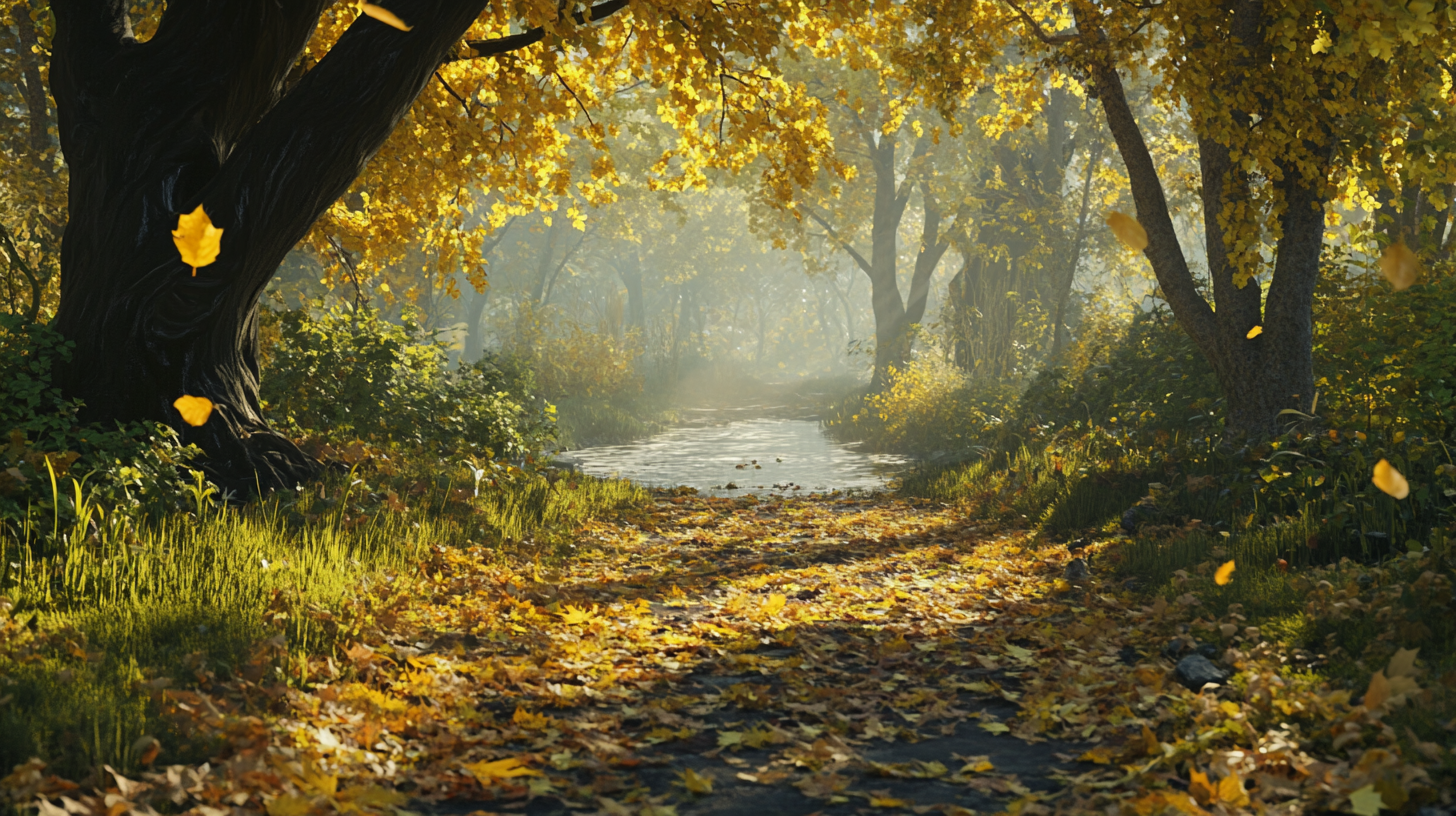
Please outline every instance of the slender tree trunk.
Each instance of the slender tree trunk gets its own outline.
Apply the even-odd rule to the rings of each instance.
[[[1080,257],[1085,240],[1090,208],[1090,197],[1096,166],[1100,162],[1103,142],[1100,138],[1090,151],[1085,171],[1077,224],[1066,271],[1059,287],[1052,330],[1053,335],[1049,361],[1054,365],[1059,359],[1067,341],[1066,311],[1080,262]]]
[[[56,21],[51,74],[62,148],[70,165],[69,219],[62,247],[61,302],[53,324],[76,348],[58,379],[67,395],[85,400],[84,420],[158,420],[179,429],[182,441],[196,444],[208,454],[204,467],[221,486],[240,491],[293,485],[316,474],[319,465],[265,425],[258,402],[257,299],[283,259],[325,209],[345,191],[486,5],[485,0],[394,0],[390,10],[415,25],[408,34],[362,16],[326,55],[284,95],[284,81],[308,41],[327,0],[201,0],[168,4],[154,38],[138,43],[121,0],[69,0],[51,5]],[[201,205],[224,232],[219,259],[193,274],[178,256],[170,234],[178,218]],[[216,406],[210,420],[199,428],[185,424],[171,404],[183,394],[208,397]]]

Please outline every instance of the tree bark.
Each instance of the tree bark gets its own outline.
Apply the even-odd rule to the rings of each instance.
[[[134,40],[123,0],[70,0],[53,4],[56,26],[51,73],[62,147],[70,165],[69,219],[62,246],[61,303],[53,325],[77,346],[59,381],[67,394],[85,400],[84,418],[91,421],[154,420],[178,427],[183,442],[197,444],[207,455],[204,468],[219,485],[239,492],[291,486],[316,474],[319,465],[266,426],[259,410],[257,346],[257,299],[282,260],[326,207],[343,194],[486,4],[484,0],[396,0],[390,9],[415,27],[405,33],[361,15],[323,59],[284,94],[285,83],[328,0],[203,0],[168,5],[155,36],[143,44]],[[178,217],[200,205],[224,232],[218,261],[191,273],[170,239]],[[201,428],[185,425],[171,403],[184,394],[207,397],[217,406]]]

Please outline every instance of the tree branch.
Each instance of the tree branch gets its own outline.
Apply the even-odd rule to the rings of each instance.
[[[1139,221],[1147,232],[1149,244],[1144,251],[1151,264],[1164,296],[1171,306],[1178,321],[1211,360],[1220,359],[1217,330],[1213,310],[1198,292],[1176,234],[1156,166],[1127,100],[1123,86],[1110,56],[1104,52],[1090,55],[1088,65],[1111,132],[1126,166]],[[1105,49],[1105,35],[1078,10],[1078,26],[1101,48]]]
[[[464,59],[491,57],[528,47],[542,41],[546,35],[546,29],[540,25],[520,33],[493,39],[468,41],[464,43],[475,52]],[[629,6],[629,0],[607,0],[584,10],[570,15],[570,19],[579,26],[604,19]]]
[[[826,220],[806,204],[800,204],[804,211],[825,230],[827,234],[849,254],[860,268],[868,274],[873,275],[873,268],[870,262],[866,259],[845,240],[840,235]]]

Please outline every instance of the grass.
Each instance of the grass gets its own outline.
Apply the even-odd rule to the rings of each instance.
[[[194,508],[146,525],[90,504],[80,486],[71,485],[78,520],[66,530],[51,516],[31,515],[13,538],[0,538],[0,607],[0,733],[0,762],[8,767],[38,755],[67,778],[81,779],[107,765],[133,771],[145,736],[161,737],[170,762],[206,759],[208,748],[171,732],[150,698],[163,677],[180,687],[207,683],[212,676],[304,684],[304,654],[329,654],[366,624],[368,611],[350,603],[362,590],[384,580],[407,584],[429,547],[490,543],[502,551],[526,551],[545,559],[559,558],[572,529],[589,518],[641,506],[647,494],[629,483],[578,476],[556,478],[500,466],[490,474],[438,465],[385,475],[361,466],[302,491],[235,508],[213,503],[200,484]]]

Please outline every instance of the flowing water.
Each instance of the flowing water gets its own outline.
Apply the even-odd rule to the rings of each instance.
[[[907,461],[899,456],[868,454],[830,439],[814,420],[762,418],[679,427],[630,444],[579,449],[557,456],[557,461],[592,475],[622,477],[650,487],[690,486],[705,495],[732,496],[749,493],[786,495],[837,490],[882,490]]]

